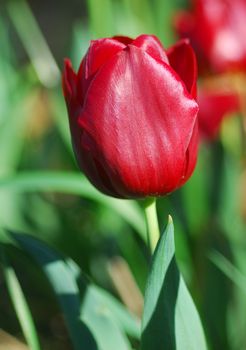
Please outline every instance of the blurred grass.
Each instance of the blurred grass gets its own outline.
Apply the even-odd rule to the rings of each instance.
[[[11,1],[7,3],[7,8],[10,18],[18,33],[33,66],[37,74],[40,81],[43,85],[47,87],[51,87],[55,86],[59,83],[60,79],[60,74],[59,69],[48,46],[46,41],[42,34],[38,25],[29,7],[27,2],[24,0],[17,1]]]
[[[2,256],[1,261],[3,265],[3,270],[7,286],[16,314],[18,318],[24,335],[28,345],[29,345],[30,350],[41,350],[39,343],[38,337],[35,325],[34,325],[30,310],[19,282],[14,270],[10,264],[3,250],[0,255]]]

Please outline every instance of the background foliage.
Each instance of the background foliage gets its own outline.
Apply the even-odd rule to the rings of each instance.
[[[150,258],[146,245],[145,226],[141,210],[141,202],[119,201],[103,196],[94,189],[77,169],[71,148],[66,108],[62,96],[60,78],[64,57],[69,56],[77,69],[91,38],[120,34],[134,37],[142,33],[156,34],[167,48],[176,39],[173,30],[173,16],[177,10],[188,5],[185,1],[153,0],[131,0],[45,1],[8,0],[0,2],[0,226],[10,231],[1,230],[0,311],[0,349],[5,349],[9,339],[6,333],[29,344],[32,349],[49,349],[73,349],[72,343],[68,335],[69,323],[76,319],[77,305],[83,305],[79,334],[86,334],[88,343],[93,347],[94,340],[87,328],[88,322],[102,349],[123,349],[136,348],[139,342],[139,321]],[[241,350],[246,348],[246,297],[246,232],[245,173],[239,138],[239,124],[236,117],[225,122],[219,139],[211,144],[201,144],[198,165],[192,179],[181,189],[169,196],[158,200],[159,217],[162,229],[166,224],[168,213],[174,217],[175,226],[176,254],[179,266],[198,308],[202,319],[210,349]],[[96,304],[99,311],[102,304],[108,307],[105,312],[92,313],[92,306]],[[39,241],[26,240],[23,232],[33,234]],[[61,310],[68,307],[70,320],[62,318]],[[59,280],[60,270],[67,274],[68,281]],[[103,340],[103,333],[112,332],[112,339]],[[78,292],[84,294],[83,303],[78,297]],[[46,250],[40,240],[46,243],[50,248]],[[39,343],[36,336],[34,321],[38,331]],[[80,292],[75,288],[79,279]],[[64,298],[64,289],[70,297]],[[127,310],[118,300],[127,306]],[[58,302],[55,293],[59,295]]]

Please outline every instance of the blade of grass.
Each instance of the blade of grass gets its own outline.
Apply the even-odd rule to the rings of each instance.
[[[17,277],[13,268],[10,264],[6,256],[3,251],[1,251],[3,270],[6,283],[10,297],[12,302],[21,327],[27,343],[31,350],[41,350],[36,329],[28,304]]]
[[[217,251],[212,251],[209,255],[209,259],[213,262],[215,266],[225,274],[233,283],[245,293],[246,293],[246,276],[241,273],[227,258]]]
[[[73,152],[71,140],[71,136],[69,130],[69,126],[68,119],[66,116],[67,112],[64,107],[64,102],[61,98],[61,93],[56,91],[52,91],[49,95],[51,101],[52,111],[52,115],[56,124],[58,132],[59,132],[64,143],[71,156],[73,156]]]
[[[0,157],[1,161],[0,168],[0,174],[8,173],[15,169],[18,164],[20,160],[20,155],[22,151],[24,143],[24,129],[26,128],[30,115],[26,106],[28,98],[30,95],[30,87],[25,84],[22,84],[22,90],[18,96],[14,95],[12,97],[15,103],[14,107],[9,109],[9,113],[8,118],[3,124],[0,129]],[[10,141],[15,139],[15,142]]]
[[[59,69],[43,35],[35,18],[26,0],[22,0],[16,1],[12,0],[7,3],[7,9],[11,20],[14,25],[23,45],[25,48],[36,71],[38,77],[43,85],[47,87],[51,87],[56,86],[59,82],[60,78],[60,74]]]
[[[45,172],[32,172],[30,173],[22,173],[8,177],[0,178],[0,190],[10,189],[17,191],[26,192],[49,191],[66,193],[84,196],[89,199],[94,200],[106,206],[122,217],[130,225],[134,228],[144,241],[146,241],[144,219],[141,211],[137,204],[133,201],[129,201],[117,199],[105,196],[98,191],[79,173]]]

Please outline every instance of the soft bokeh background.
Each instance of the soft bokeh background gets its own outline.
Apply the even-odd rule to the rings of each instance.
[[[70,57],[76,70],[86,50],[90,39],[118,34],[135,36],[144,32],[158,35],[166,48],[177,39],[173,30],[173,19],[176,11],[189,5],[183,0],[121,0],[19,1],[1,0],[0,7],[0,226],[21,232],[30,233],[75,260],[85,273],[98,285],[106,289],[123,301],[136,315],[141,313],[142,298],[150,259],[145,234],[145,226],[140,203],[110,199],[96,192],[79,171],[75,162],[71,147],[66,109],[62,94],[60,78],[64,57]],[[246,216],[245,189],[246,175],[242,156],[240,138],[240,125],[236,117],[227,120],[223,125],[221,135],[216,141],[201,145],[197,168],[191,180],[181,189],[169,196],[158,200],[159,224],[164,228],[169,212],[174,218],[177,255],[179,265],[200,312],[210,348],[218,350],[242,350],[246,348],[246,239],[245,220]],[[49,285],[41,271],[26,255],[18,250],[12,249],[9,256],[32,311],[43,349],[72,349],[59,308]],[[23,336],[10,299],[3,272],[0,270],[0,330],[0,349],[6,349],[7,333],[23,341]],[[130,288],[125,293],[124,283]]]

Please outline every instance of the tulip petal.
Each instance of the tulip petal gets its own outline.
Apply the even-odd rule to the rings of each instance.
[[[197,63],[194,51],[189,43],[189,40],[185,39],[178,42],[178,43],[168,49],[167,53],[170,64],[174,70],[178,73],[180,77],[184,82],[188,91],[192,96],[194,98],[196,98],[197,90],[196,91],[197,71]]]
[[[72,122],[73,123],[75,128],[76,128],[77,118],[81,111],[82,107],[82,106],[78,98],[77,87],[77,78],[76,74],[73,69],[70,60],[66,59],[64,61],[64,68],[62,78],[62,83],[63,91],[69,113],[69,117],[70,123]]]
[[[104,39],[100,39],[92,41],[85,57],[82,61],[78,73],[78,92],[82,103],[84,101],[84,97],[92,79],[97,71],[112,57],[120,51],[126,47],[126,45],[117,40],[110,38],[106,38]]]
[[[159,39],[153,35],[139,35],[131,44],[137,47],[138,47],[149,54],[151,56],[157,60],[164,61],[165,63],[169,63],[168,58],[161,43]]]
[[[166,63],[154,60],[151,56],[135,46],[129,45],[127,49],[114,56],[105,64],[101,68],[91,83],[86,96],[83,110],[79,118],[79,124],[83,131],[81,138],[81,146],[84,151],[81,155],[81,162],[83,170],[96,187],[105,193],[124,198],[142,197],[146,195],[159,195],[168,193],[179,187],[180,179],[184,177],[184,169],[187,163],[186,153],[192,138],[198,108],[196,102],[191,98],[179,77]],[[92,172],[92,166],[104,175],[103,186],[97,183]]]
[[[196,164],[198,150],[199,140],[198,123],[196,120],[192,134],[189,145],[186,151],[186,162],[184,171],[184,175],[179,186],[183,185],[192,174],[194,170],[194,168]]]
[[[126,36],[114,36],[113,39],[118,41],[123,44],[127,46],[128,45],[132,43],[133,39]]]
[[[124,44],[116,40],[109,38],[104,38],[106,39],[101,39],[92,41],[89,49],[86,56],[86,67],[85,72],[86,78],[88,78],[92,75],[94,75],[101,66],[117,53],[126,47]]]
[[[72,67],[71,61],[69,59],[65,59],[64,62],[64,69],[62,77],[62,83],[63,93],[65,98],[68,103],[72,100],[74,96],[76,96],[77,77]]]

